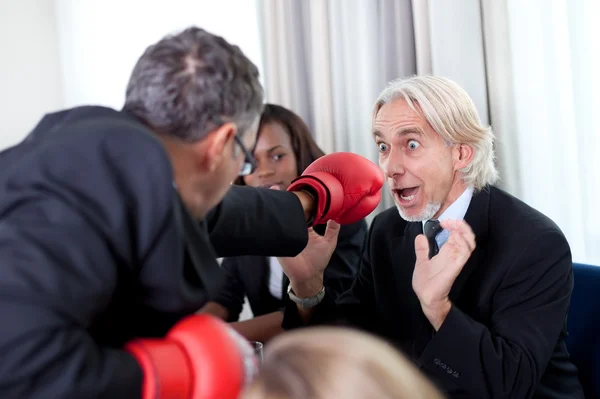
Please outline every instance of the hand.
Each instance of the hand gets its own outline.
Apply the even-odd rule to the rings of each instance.
[[[310,297],[315,295],[323,288],[323,274],[336,247],[340,226],[341,225],[331,219],[327,224],[326,233],[322,236],[317,233],[311,227],[309,230],[309,237],[307,245],[303,251],[295,257],[277,258],[284,272],[290,280],[290,283],[295,294],[300,297]]]
[[[438,254],[431,259],[428,258],[429,250],[429,244],[427,238],[422,234],[416,237],[415,242],[416,261],[413,275],[412,286],[421,304],[423,311],[435,329],[438,330],[450,310],[451,305],[448,296],[452,285],[476,247],[474,234],[468,224],[462,220],[445,220],[440,223],[443,229],[450,231],[449,239],[442,247]]]

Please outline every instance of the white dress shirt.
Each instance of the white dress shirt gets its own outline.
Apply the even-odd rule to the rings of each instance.
[[[283,271],[276,257],[270,257],[269,260],[270,273],[269,280],[269,290],[272,296],[281,300],[282,296],[282,289]]]

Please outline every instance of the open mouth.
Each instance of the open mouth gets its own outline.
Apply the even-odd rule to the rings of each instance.
[[[413,187],[409,187],[401,189],[397,189],[393,190],[394,195],[399,202],[404,205],[407,205],[413,202],[419,190],[418,186]]]

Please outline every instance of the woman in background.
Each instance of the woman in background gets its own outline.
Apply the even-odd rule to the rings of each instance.
[[[379,338],[357,330],[331,327],[310,327],[288,332],[267,344],[264,354],[264,359],[257,377],[241,395],[241,399],[328,399],[333,398],[356,399],[372,398],[383,399],[443,399],[442,395],[413,364],[394,348]]]
[[[202,308],[202,312],[210,313],[227,321],[233,322],[232,326],[249,340],[265,342],[283,331],[281,324],[283,316],[282,307],[289,283],[276,258],[269,258],[253,256],[223,259],[222,267],[226,273],[226,282],[219,296]],[[269,188],[277,186],[284,191],[314,160],[324,155],[313,139],[307,126],[298,115],[283,107],[267,103],[260,121],[256,145],[252,152],[257,162],[257,167],[254,173],[238,179],[235,184]],[[361,247],[367,232],[366,222],[362,220],[354,224],[341,226],[336,249],[324,274],[326,286],[332,289],[326,293],[335,297],[350,288],[357,272]],[[254,319],[238,322],[246,295],[254,315]],[[325,225],[313,228],[318,233],[324,235]]]

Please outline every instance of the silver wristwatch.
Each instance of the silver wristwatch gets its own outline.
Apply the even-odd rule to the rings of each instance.
[[[292,291],[291,283],[287,288],[287,293],[290,299],[294,302],[298,304],[304,309],[309,309],[319,304],[323,299],[325,295],[325,286],[314,296],[307,298],[298,298]]]

